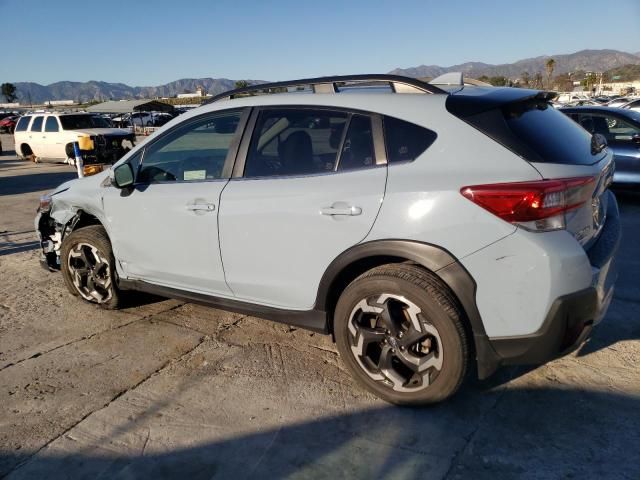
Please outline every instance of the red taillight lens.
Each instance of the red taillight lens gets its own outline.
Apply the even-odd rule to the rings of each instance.
[[[564,228],[564,222],[554,222],[548,225],[541,221],[562,215],[566,212],[579,207],[590,198],[595,180],[593,176],[577,178],[483,185],[470,186],[464,187],[460,190],[465,197],[504,220],[508,222],[519,224],[533,230],[546,230]]]

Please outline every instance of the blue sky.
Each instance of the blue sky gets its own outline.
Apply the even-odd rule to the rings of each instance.
[[[32,81],[44,84],[62,80],[122,82],[134,86],[158,85],[181,78],[216,77],[277,80],[334,74],[363,73],[384,73],[394,68],[431,64],[446,66],[465,62],[508,63],[525,58],[548,54],[570,53],[584,49],[610,48],[631,52],[640,52],[640,0],[594,1],[590,0],[480,1],[380,1],[374,0],[330,1],[226,0],[150,1],[128,0],[90,1],[61,0],[57,1],[0,0],[0,33],[4,39],[0,57],[0,82]]]

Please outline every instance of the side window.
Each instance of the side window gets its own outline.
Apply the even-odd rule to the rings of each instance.
[[[34,118],[34,119],[30,129],[31,132],[41,132],[42,130],[43,118],[45,117],[41,116],[38,116]]]
[[[607,116],[606,119],[609,135],[608,133],[607,139],[611,141],[631,141],[634,135],[640,135],[640,128],[637,127],[623,120],[616,117]]]
[[[434,142],[437,137],[436,133],[418,125],[391,117],[385,116],[383,121],[384,125],[384,132],[388,164],[400,162],[412,161],[419,156]]]
[[[364,115],[353,114],[350,120],[342,151],[339,160],[338,171],[343,171],[368,167],[375,166],[376,163],[372,130],[371,118]]]
[[[611,139],[609,128],[609,119],[602,115],[581,115],[580,119],[580,123],[589,133],[594,134],[598,133],[604,135],[606,139]]]
[[[59,125],[56,117],[54,116],[50,116],[46,118],[45,127],[45,132],[58,132],[59,130]]]
[[[244,176],[249,178],[260,177],[312,174],[335,171],[338,151],[348,117],[347,113],[317,109],[280,109],[278,110],[263,110],[259,115],[247,155]]]
[[[137,181],[143,183],[151,183],[177,181],[201,181],[221,178],[228,150],[237,128],[241,115],[241,111],[234,111],[217,114],[189,122],[171,131],[146,148],[138,175]]]
[[[17,132],[19,132],[26,131],[28,126],[31,119],[31,116],[24,116],[19,119],[19,120],[16,125],[15,130]]]

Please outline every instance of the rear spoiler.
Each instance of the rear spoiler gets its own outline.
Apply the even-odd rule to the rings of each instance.
[[[450,94],[446,102],[447,110],[460,118],[466,117],[494,109],[517,103],[536,102],[547,103],[557,96],[556,92],[534,90],[508,87],[496,87],[488,89],[487,88],[464,88],[457,92]]]

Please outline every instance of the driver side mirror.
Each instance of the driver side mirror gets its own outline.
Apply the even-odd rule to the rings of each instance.
[[[113,179],[112,183],[116,188],[123,189],[132,186],[134,183],[134,176],[132,166],[128,163],[123,163],[115,168],[113,171]]]

